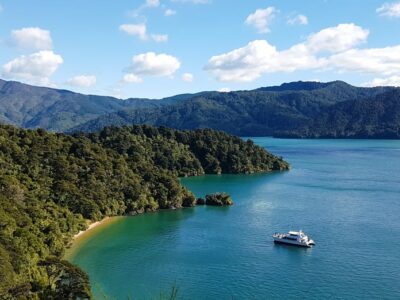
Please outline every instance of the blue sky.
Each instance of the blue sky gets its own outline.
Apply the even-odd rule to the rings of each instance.
[[[284,0],[275,1],[255,0],[145,0],[141,1],[47,0],[0,0],[0,74],[3,79],[68,89],[80,92],[121,97],[151,97],[158,98],[181,93],[209,90],[233,90],[248,89],[300,80],[314,80],[327,81],[339,79],[357,85],[400,85],[400,1],[358,0]]]

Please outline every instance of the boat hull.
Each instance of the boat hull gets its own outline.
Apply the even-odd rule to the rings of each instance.
[[[295,243],[288,242],[286,241],[274,240],[274,243],[279,244],[292,246],[306,248],[311,248],[311,245]]]

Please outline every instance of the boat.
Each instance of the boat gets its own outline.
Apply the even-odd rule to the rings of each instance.
[[[315,242],[311,239],[301,230],[297,231],[290,231],[287,233],[277,233],[273,234],[273,238],[275,243],[293,245],[293,246],[306,247],[310,247],[315,245]]]

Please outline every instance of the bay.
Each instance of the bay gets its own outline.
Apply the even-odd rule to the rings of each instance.
[[[89,274],[96,299],[105,297],[119,299],[158,299],[161,293],[167,294],[173,286],[178,287],[180,299],[351,299],[400,299],[400,141],[370,140],[290,140],[267,138],[252,138],[256,143],[290,162],[292,169],[288,172],[268,174],[205,176],[182,179],[182,183],[199,197],[211,192],[224,191],[230,193],[235,202],[234,206],[225,208],[205,207],[160,212],[119,219],[76,243],[71,250],[70,260],[83,268]],[[273,244],[271,236],[273,232],[302,229],[316,241],[315,248],[307,249]]]

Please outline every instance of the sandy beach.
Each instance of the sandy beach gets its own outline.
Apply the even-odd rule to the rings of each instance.
[[[78,248],[83,244],[85,243],[85,241],[93,235],[98,233],[98,231],[101,231],[103,227],[107,226],[123,217],[119,216],[114,216],[116,217],[106,217],[100,221],[95,222],[91,223],[90,224],[86,230],[78,232],[77,234],[73,236],[70,246],[66,249],[66,252],[64,256],[65,259],[70,259]]]
[[[75,239],[91,230],[92,229],[98,226],[110,218],[111,217],[106,217],[100,221],[94,222],[90,224],[86,230],[80,231],[75,235],[74,234],[73,239]]]

